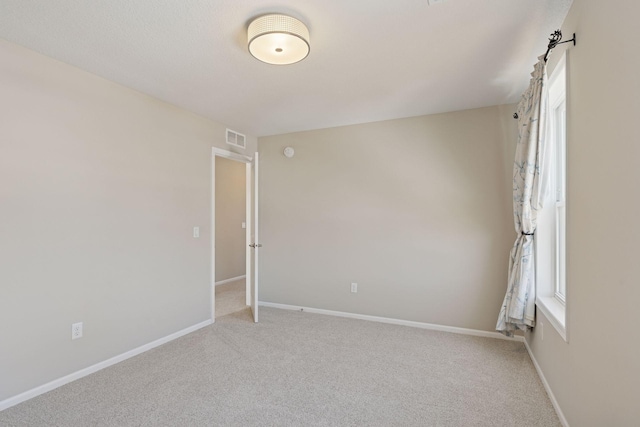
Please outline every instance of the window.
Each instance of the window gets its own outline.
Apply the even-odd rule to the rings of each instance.
[[[566,295],[567,291],[566,274],[566,60],[564,54],[548,81],[549,94],[548,137],[548,150],[547,168],[549,187],[548,195],[543,208],[538,217],[538,227],[536,233],[537,280],[537,295],[536,304],[563,338],[567,341],[566,326]]]
[[[554,146],[552,161],[553,175],[552,180],[555,198],[555,275],[555,291],[554,295],[561,303],[565,305],[566,283],[565,263],[566,257],[565,243],[566,227],[566,103],[565,77],[564,72],[553,81],[550,88],[550,120],[551,140]]]

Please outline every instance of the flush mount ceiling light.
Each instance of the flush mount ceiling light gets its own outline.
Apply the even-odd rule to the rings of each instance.
[[[308,29],[304,23],[292,17],[279,14],[270,14],[253,19],[248,28],[248,47],[251,54],[260,61],[271,64],[280,65],[292,64],[298,62],[307,57],[310,50]]]

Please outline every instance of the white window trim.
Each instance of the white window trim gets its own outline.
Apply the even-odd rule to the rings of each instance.
[[[555,296],[550,297],[548,296],[536,297],[536,306],[541,311],[563,339],[564,341],[568,342],[568,339],[566,325],[566,306],[559,301]]]
[[[543,211],[547,211],[547,216],[539,224],[539,230],[544,233],[548,233],[542,246],[538,244],[538,237],[543,237],[536,231],[536,257],[539,262],[536,273],[538,285],[536,301],[536,306],[545,316],[564,341],[568,342],[566,297],[568,292],[566,288],[564,298],[556,292],[556,270],[555,263],[557,247],[556,238],[557,232],[556,228],[557,224],[557,204],[555,183],[544,206]],[[561,101],[566,102],[566,79],[564,90],[559,92],[552,89],[559,78],[566,77],[566,52],[558,63],[549,80],[549,110],[550,116]],[[549,165],[556,175],[556,166],[555,161]],[[565,277],[565,288],[569,287]],[[566,177],[566,162],[565,164],[565,179]],[[551,183],[555,182],[555,176]],[[566,194],[563,199],[566,201]],[[549,262],[550,258],[554,261]]]

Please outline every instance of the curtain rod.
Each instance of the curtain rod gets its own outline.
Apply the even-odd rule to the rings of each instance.
[[[547,50],[544,56],[545,63],[547,62],[550,51],[560,44],[573,42],[574,47],[576,44],[576,35],[574,32],[572,40],[560,41],[562,38],[562,34],[561,30],[556,30],[550,36]],[[514,112],[513,117],[514,119],[518,119],[518,114]]]
[[[576,44],[576,35],[577,34],[573,33],[573,39],[560,42],[562,38],[562,32],[559,30],[557,30],[552,33],[550,39],[549,37],[549,42],[547,50],[544,57],[544,61],[547,62],[548,56],[551,50],[559,44],[573,42],[574,47]]]

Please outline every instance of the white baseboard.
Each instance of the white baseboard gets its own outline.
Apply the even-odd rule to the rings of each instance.
[[[511,337],[507,337],[497,332],[486,331],[456,327],[412,321],[382,317],[321,309],[283,304],[259,301],[259,305],[262,306],[281,309],[307,312],[355,319],[372,321],[376,322],[406,326],[439,331],[468,335],[501,339],[516,341],[524,341],[524,337],[520,336]]]
[[[246,278],[246,275],[243,275],[239,276],[215,282],[215,286],[217,286],[232,282]]]
[[[535,368],[548,395],[556,412],[561,423],[565,427],[569,427],[569,424],[561,409],[559,404],[550,386],[545,377],[543,372],[534,355],[527,341],[524,339],[524,343],[527,350]]]
[[[1,411],[59,387],[113,365],[183,336],[213,323],[210,319],[197,324],[174,333],[141,346],[93,365],[24,392],[12,397],[6,399],[0,402],[0,411]]]

